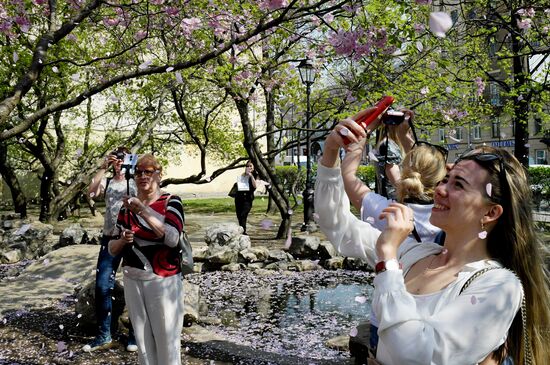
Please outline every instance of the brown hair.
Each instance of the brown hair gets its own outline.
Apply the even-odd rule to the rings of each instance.
[[[136,166],[144,165],[148,165],[152,166],[156,169],[155,170],[159,171],[159,175],[163,175],[162,174],[163,169],[157,158],[153,155],[149,153],[147,153],[139,156]]]
[[[489,255],[501,262],[503,266],[515,272],[521,281],[525,297],[526,308],[526,333],[532,356],[533,364],[542,365],[547,364],[550,357],[549,343],[550,319],[550,282],[548,272],[544,265],[544,258],[548,256],[546,251],[538,239],[534,227],[532,213],[532,196],[525,169],[514,156],[504,149],[489,147],[483,147],[475,150],[470,154],[483,153],[488,153],[500,156],[505,171],[501,174],[501,161],[497,159],[489,161],[474,161],[480,166],[489,172],[489,181],[492,185],[492,194],[486,198],[503,207],[503,212],[489,233],[487,239],[487,244]],[[511,356],[515,364],[523,364],[526,356],[522,328],[521,312],[518,312],[509,331],[505,345],[495,352],[496,361],[502,362],[507,354]]]

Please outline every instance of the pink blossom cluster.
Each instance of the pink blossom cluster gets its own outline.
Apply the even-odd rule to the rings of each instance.
[[[381,28],[371,27],[367,30],[358,27],[357,29],[348,31],[340,30],[332,34],[329,38],[329,42],[334,49],[336,54],[341,55],[352,55],[356,58],[370,54],[374,47],[385,51],[388,46],[387,43],[387,34],[385,29]]]
[[[535,14],[535,10],[532,8],[529,8],[525,9],[520,9],[516,12],[520,17],[517,21],[517,25],[519,29],[521,29],[525,30],[531,28],[532,24],[532,18],[533,18]]]
[[[192,32],[200,28],[201,24],[201,20],[198,18],[194,17],[192,18],[188,18],[182,19],[180,27],[181,27],[182,33],[186,36],[191,36]]]
[[[477,90],[476,93],[478,97],[482,95],[485,89],[485,83],[481,77],[476,77],[474,80],[477,86]]]
[[[449,121],[454,120],[459,120],[467,116],[469,112],[465,111],[461,111],[455,108],[451,108],[451,109],[441,111],[445,120]],[[451,135],[456,131],[452,130],[448,133]]]
[[[275,10],[289,6],[288,5],[288,1],[286,0],[265,0],[260,2],[260,9],[265,10],[271,10],[269,11]]]
[[[0,33],[8,36],[11,38],[17,38],[17,33],[14,28],[14,24],[24,33],[28,32],[31,27],[31,22],[29,16],[26,11],[24,3],[20,0],[12,0],[10,6],[11,4],[11,9],[7,9],[7,3],[0,3]]]

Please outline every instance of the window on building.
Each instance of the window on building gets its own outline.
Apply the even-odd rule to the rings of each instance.
[[[547,155],[547,151],[545,150],[536,150],[535,153],[535,164],[548,164]]]
[[[440,128],[439,130],[438,128],[438,141],[440,142],[444,142],[446,141],[445,134],[445,129]]]
[[[473,139],[481,139],[481,126],[478,124],[474,125],[473,125],[472,129]]]
[[[490,104],[494,106],[501,106],[502,104],[501,100],[499,87],[497,83],[493,82],[492,81],[489,85],[488,95]]]
[[[500,138],[500,121],[498,118],[492,121],[492,137],[495,138]]]
[[[454,137],[459,140],[462,140],[463,138],[463,128],[461,127],[456,127],[455,129],[455,133]]]
[[[535,135],[540,133],[542,129],[542,119],[538,117],[535,117],[534,120],[534,133]]]

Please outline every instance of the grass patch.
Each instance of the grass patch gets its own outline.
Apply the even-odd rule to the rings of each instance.
[[[235,213],[234,199],[230,197],[226,197],[222,198],[211,198],[189,199],[183,201],[185,212],[198,214],[199,213],[209,214],[216,213]],[[268,201],[267,197],[255,197],[251,213],[263,213],[267,210]]]

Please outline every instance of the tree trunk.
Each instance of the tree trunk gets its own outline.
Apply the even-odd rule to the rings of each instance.
[[[514,154],[521,164],[528,168],[529,160],[529,132],[528,128],[529,108],[529,102],[530,96],[520,93],[513,104],[514,113],[512,121],[515,127],[515,141]],[[513,66],[514,88],[517,91],[524,90],[527,83],[526,74],[528,71],[527,57],[521,54],[522,47],[520,37],[512,34],[512,40]],[[515,14],[512,15],[512,27],[518,34],[522,31],[517,27],[517,20]]]
[[[281,217],[281,221],[276,238],[279,239],[286,237],[291,226],[291,215],[289,212],[289,205],[287,197],[284,194],[283,189],[277,181],[274,170],[270,168],[268,161],[264,157],[259,146],[255,140],[253,130],[249,118],[247,101],[239,98],[234,98],[241,120],[243,129],[244,139],[243,144],[261,178],[267,181],[270,185],[270,194],[279,211]]]
[[[22,219],[27,218],[27,200],[22,190],[14,170],[7,160],[7,149],[6,142],[2,141],[0,144],[0,168],[2,171],[2,176],[7,185],[10,190],[12,197],[13,204],[15,213],[18,213]]]

